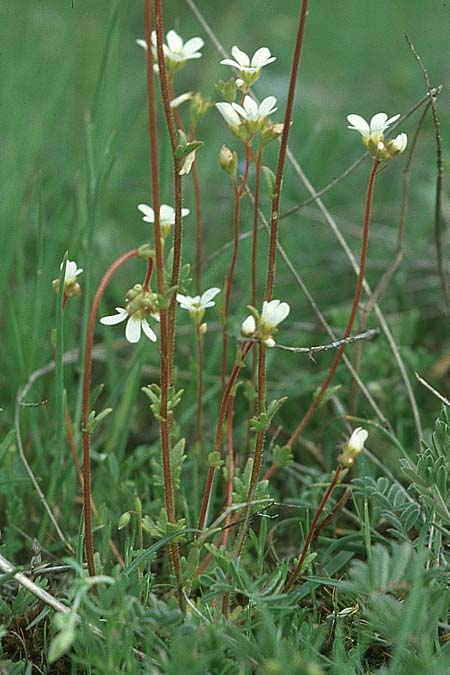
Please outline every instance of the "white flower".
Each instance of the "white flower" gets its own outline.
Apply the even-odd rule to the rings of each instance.
[[[253,337],[256,330],[256,325],[255,318],[250,314],[244,321],[241,325],[241,335],[244,337]]]
[[[215,105],[223,117],[226,123],[232,130],[238,130],[241,124],[241,119],[235,110],[231,103],[223,102],[219,102],[215,104]]]
[[[141,329],[151,342],[157,342],[157,337],[145,318],[141,314],[140,312],[130,315],[126,309],[119,307],[114,308],[118,314],[102,317],[99,321],[105,325],[114,325],[127,320],[125,336],[129,343],[138,343],[141,336]]]
[[[351,114],[347,116],[347,119],[350,124],[348,128],[359,132],[363,138],[363,142],[367,145],[371,140],[375,145],[384,140],[384,131],[401,116],[398,114],[388,119],[387,113],[377,113],[370,119],[370,124],[362,117],[355,114]]]
[[[290,307],[288,303],[277,300],[272,300],[270,301],[264,301],[260,319],[266,329],[273,329],[289,315]]]
[[[223,65],[228,65],[239,70],[241,78],[248,84],[252,84],[258,78],[262,68],[276,60],[276,57],[272,56],[270,50],[266,47],[261,47],[256,51],[251,59],[249,57],[246,53],[240,50],[237,46],[232,46],[231,53],[234,58],[234,60],[226,58],[220,62]]]
[[[392,154],[399,154],[403,153],[407,146],[407,133],[400,133],[397,137],[387,142],[387,146],[389,150]]]
[[[173,30],[170,30],[166,36],[166,43],[163,43],[163,51],[169,67],[173,70],[181,66],[187,60],[200,58],[203,55],[198,51],[204,46],[204,41],[199,37],[190,38],[185,44],[182,38]],[[151,38],[153,60],[157,61],[157,36],[156,31],[152,31]],[[147,51],[148,47],[146,40],[137,39],[136,43]]]
[[[357,427],[353,432],[347,444],[346,450],[353,454],[358,454],[363,450],[364,444],[368,437],[368,431],[361,427]]]
[[[171,30],[167,33],[166,38],[167,44],[163,44],[164,55],[168,60],[181,63],[187,60],[201,58],[202,54],[198,51],[204,46],[204,41],[199,37],[194,37],[190,39],[185,43],[181,37],[173,30]]]
[[[160,204],[160,221],[161,233],[163,237],[167,236],[175,222],[175,209],[167,204]],[[144,214],[143,220],[150,223],[154,223],[154,211],[152,207],[146,204],[138,204],[137,208]],[[186,216],[191,212],[186,208],[182,208],[182,218]]]
[[[214,287],[205,291],[201,296],[199,295],[193,297],[180,294],[176,294],[176,298],[180,305],[180,307],[188,311],[191,316],[198,322],[200,322],[206,309],[215,305],[213,298],[220,292],[219,288]]]
[[[246,95],[244,98],[242,106],[236,103],[231,104],[236,112],[238,112],[242,119],[249,121],[261,122],[267,117],[272,114],[277,110],[276,106],[276,98],[272,96],[267,97],[258,105],[250,96]]]
[[[76,281],[76,277],[80,275],[83,271],[83,268],[78,268],[76,262],[74,261],[67,260],[66,265],[65,272],[64,283],[72,283]],[[62,270],[64,263],[61,263],[60,270]]]
[[[253,133],[258,130],[265,121],[267,117],[276,111],[276,98],[272,96],[267,97],[259,104],[248,95],[244,97],[243,104],[220,102],[215,105],[232,131],[238,132],[242,124],[245,124],[244,130]]]

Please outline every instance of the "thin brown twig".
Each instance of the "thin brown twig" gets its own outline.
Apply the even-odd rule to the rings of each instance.
[[[445,301],[447,306],[447,310],[450,310],[450,289],[448,279],[445,271],[442,232],[444,221],[442,209],[442,189],[444,168],[443,159],[442,143],[439,118],[437,112],[436,97],[432,92],[431,82],[427,71],[421,58],[407,33],[405,33],[405,38],[411,51],[416,59],[421,69],[428,92],[432,111],[432,116],[435,130],[436,150],[436,163],[437,167],[436,178],[435,217],[435,237],[438,272]]]
[[[442,403],[448,407],[450,407],[450,403],[449,399],[445,397],[416,372],[415,375],[418,381],[419,382],[424,386],[439,399]]]

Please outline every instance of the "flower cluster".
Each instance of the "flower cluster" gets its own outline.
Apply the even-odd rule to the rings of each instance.
[[[351,114],[346,117],[349,123],[348,128],[357,131],[361,134],[363,143],[367,148],[373,158],[379,161],[387,161],[391,159],[396,155],[403,153],[407,145],[407,133],[401,133],[393,139],[385,141],[384,136],[384,131],[392,124],[399,119],[400,113],[390,118],[384,113],[377,113],[371,119],[369,124],[363,117],[355,114]]]
[[[234,59],[223,59],[220,64],[228,65],[238,70],[240,77],[236,79],[231,90],[229,86],[224,87],[222,93],[226,99],[230,93],[229,100],[216,103],[217,108],[231,131],[235,136],[247,143],[251,141],[256,133],[260,133],[260,142],[262,146],[267,145],[272,140],[281,134],[283,130],[283,124],[274,124],[269,120],[269,116],[276,112],[276,98],[272,96],[265,97],[259,104],[247,93],[249,87],[259,78],[262,68],[276,60],[267,47],[262,47],[256,51],[251,59],[246,53],[240,50],[237,46],[233,46],[232,53]],[[232,100],[236,93],[236,87],[242,89],[244,93],[242,103],[237,103]]]
[[[273,333],[277,331],[277,326],[290,314],[290,307],[288,303],[276,300],[264,301],[260,315],[254,308],[250,308],[252,312],[241,325],[241,335],[245,338],[257,339],[264,343],[268,347],[274,347],[276,343],[273,337]]]
[[[157,321],[159,321],[158,297],[140,284],[137,284],[127,292],[126,296],[127,303],[125,308],[119,307],[115,307],[117,314],[101,317],[100,322],[105,325],[114,325],[127,320],[125,335],[126,339],[131,343],[135,343],[139,342],[142,330],[151,342],[156,342],[157,336],[147,321],[147,317],[150,316]]]

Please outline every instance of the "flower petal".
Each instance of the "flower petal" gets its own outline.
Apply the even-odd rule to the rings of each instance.
[[[276,57],[272,57],[270,50],[266,47],[260,47],[254,54],[251,60],[251,65],[259,69],[268,64],[276,60]]]
[[[156,335],[146,320],[144,318],[141,323],[143,332],[152,342],[156,342],[157,341],[157,337]]]
[[[138,343],[141,335],[141,327],[142,321],[141,319],[137,319],[133,316],[130,316],[127,322],[125,332],[125,336],[127,340],[131,343]]]
[[[388,118],[386,113],[378,113],[372,117],[370,121],[370,131],[371,135],[377,135],[383,133],[386,128],[386,122]]]
[[[371,131],[369,125],[365,119],[359,115],[353,114],[347,115],[347,120],[350,124],[349,129],[357,130],[361,135],[365,136],[369,136]]]
[[[201,56],[201,54],[195,55],[196,51],[197,52],[203,47],[204,43],[203,39],[199,37],[193,37],[185,43],[183,48],[183,52],[186,58],[197,58]]]
[[[154,211],[152,207],[146,204],[138,204],[137,208],[144,214],[144,221],[152,223],[154,223]]]
[[[169,48],[172,52],[179,53],[183,48],[183,41],[181,37],[177,34],[175,30],[171,29],[167,34],[166,38],[167,44]]]
[[[205,291],[201,296],[200,301],[203,306],[207,306],[205,305],[210,302],[217,294],[221,292],[221,288],[214,287]],[[211,304],[208,304],[208,306],[212,306],[216,303]]]
[[[160,209],[160,218],[161,224],[173,225],[175,222],[175,209],[167,204],[161,204]]]
[[[228,65],[235,68],[240,69],[240,68],[239,64],[235,61],[231,59],[225,59],[219,62],[222,65]]]
[[[142,39],[136,39],[136,44],[145,49],[146,51],[148,48],[148,46],[146,40]]]
[[[266,117],[270,115],[277,110],[276,105],[277,99],[273,96],[268,96],[263,100],[259,106],[258,111],[258,118]]]
[[[240,50],[237,46],[233,46],[231,50],[231,53],[234,58],[239,65],[239,66],[243,66],[245,67],[250,65],[250,60],[248,55],[244,52]]]
[[[186,208],[182,208],[182,218],[183,218],[188,215],[189,215],[190,211],[190,210]]]
[[[129,316],[125,308],[115,307],[117,314],[107,316],[100,318],[100,322],[104,325],[115,325],[125,320]]]
[[[227,125],[233,128],[239,127],[241,123],[239,116],[231,104],[226,102],[219,102],[214,105],[219,111],[224,119]]]

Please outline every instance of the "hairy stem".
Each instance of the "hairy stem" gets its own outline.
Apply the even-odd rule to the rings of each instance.
[[[145,0],[145,22],[146,38],[148,46],[147,55],[147,83],[149,122],[150,160],[152,197],[155,216],[154,221],[154,236],[158,290],[160,294],[164,294],[165,290],[164,277],[164,259],[161,235],[160,216],[160,196],[158,166],[158,139],[156,119],[155,92],[153,61],[151,46],[152,19],[151,0]],[[169,352],[168,321],[167,309],[162,309],[160,313],[160,369],[161,411],[160,432],[165,504],[168,521],[174,525],[176,518],[171,468],[170,445],[170,421],[168,413],[168,404],[170,381]],[[185,602],[182,590],[181,564],[178,543],[174,542],[169,545],[170,562],[175,575],[177,586],[177,595],[180,608],[184,613],[185,607]],[[159,58],[164,65],[164,58],[162,54],[162,25],[160,19],[158,43],[160,47]],[[165,67],[163,67],[166,85],[167,79]]]

